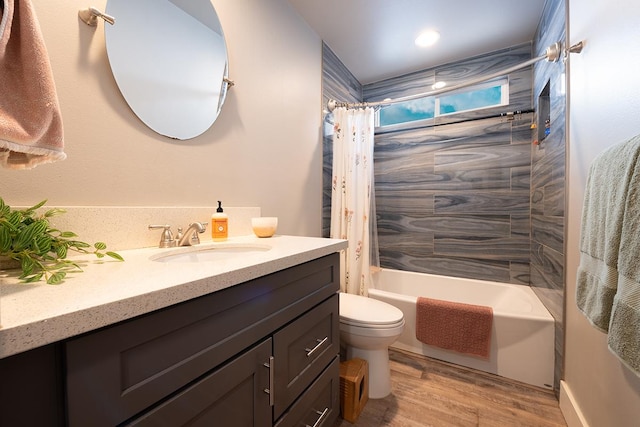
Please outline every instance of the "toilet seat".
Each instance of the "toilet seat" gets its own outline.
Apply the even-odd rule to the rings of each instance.
[[[342,293],[340,293],[340,305],[339,309],[340,315],[340,323],[356,327],[379,329],[393,329],[398,327],[404,325],[404,321],[403,312],[395,306],[378,300],[357,295]]]

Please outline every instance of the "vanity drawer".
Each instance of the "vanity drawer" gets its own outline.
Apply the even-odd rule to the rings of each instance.
[[[317,378],[309,388],[289,409],[275,425],[277,427],[294,427],[305,426],[328,427],[333,426],[338,417],[340,409],[339,396],[339,357],[335,356],[332,362],[325,370],[320,377]]]
[[[339,296],[335,294],[330,298],[274,334],[273,340],[274,350],[274,374],[275,378],[274,419],[278,418],[339,353]]]
[[[65,346],[67,413],[69,426],[111,426],[119,424],[144,411],[267,337],[336,293],[339,288],[339,259],[337,253],[321,258],[183,303],[66,341]]]

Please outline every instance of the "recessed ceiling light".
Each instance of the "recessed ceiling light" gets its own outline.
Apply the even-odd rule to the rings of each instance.
[[[438,81],[432,85],[432,89],[440,89],[445,87],[446,86],[446,82],[442,81]]]
[[[440,37],[440,35],[437,31],[433,30],[429,30],[420,34],[415,40],[415,45],[422,47],[426,47],[431,46],[437,42]]]

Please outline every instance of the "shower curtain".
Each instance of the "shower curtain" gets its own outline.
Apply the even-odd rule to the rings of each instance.
[[[375,210],[373,160],[374,138],[374,112],[373,108],[357,109],[341,108],[334,109],[331,216],[331,237],[345,239],[349,241],[349,247],[342,252],[342,262],[341,291],[367,296],[371,278],[371,269],[379,266],[377,247],[377,234]]]

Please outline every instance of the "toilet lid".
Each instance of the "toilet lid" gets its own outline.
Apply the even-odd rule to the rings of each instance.
[[[403,319],[403,312],[395,306],[378,300],[357,295],[342,293],[341,291],[340,295],[340,322],[358,326],[367,326],[371,327],[380,326],[388,326],[400,323]]]

